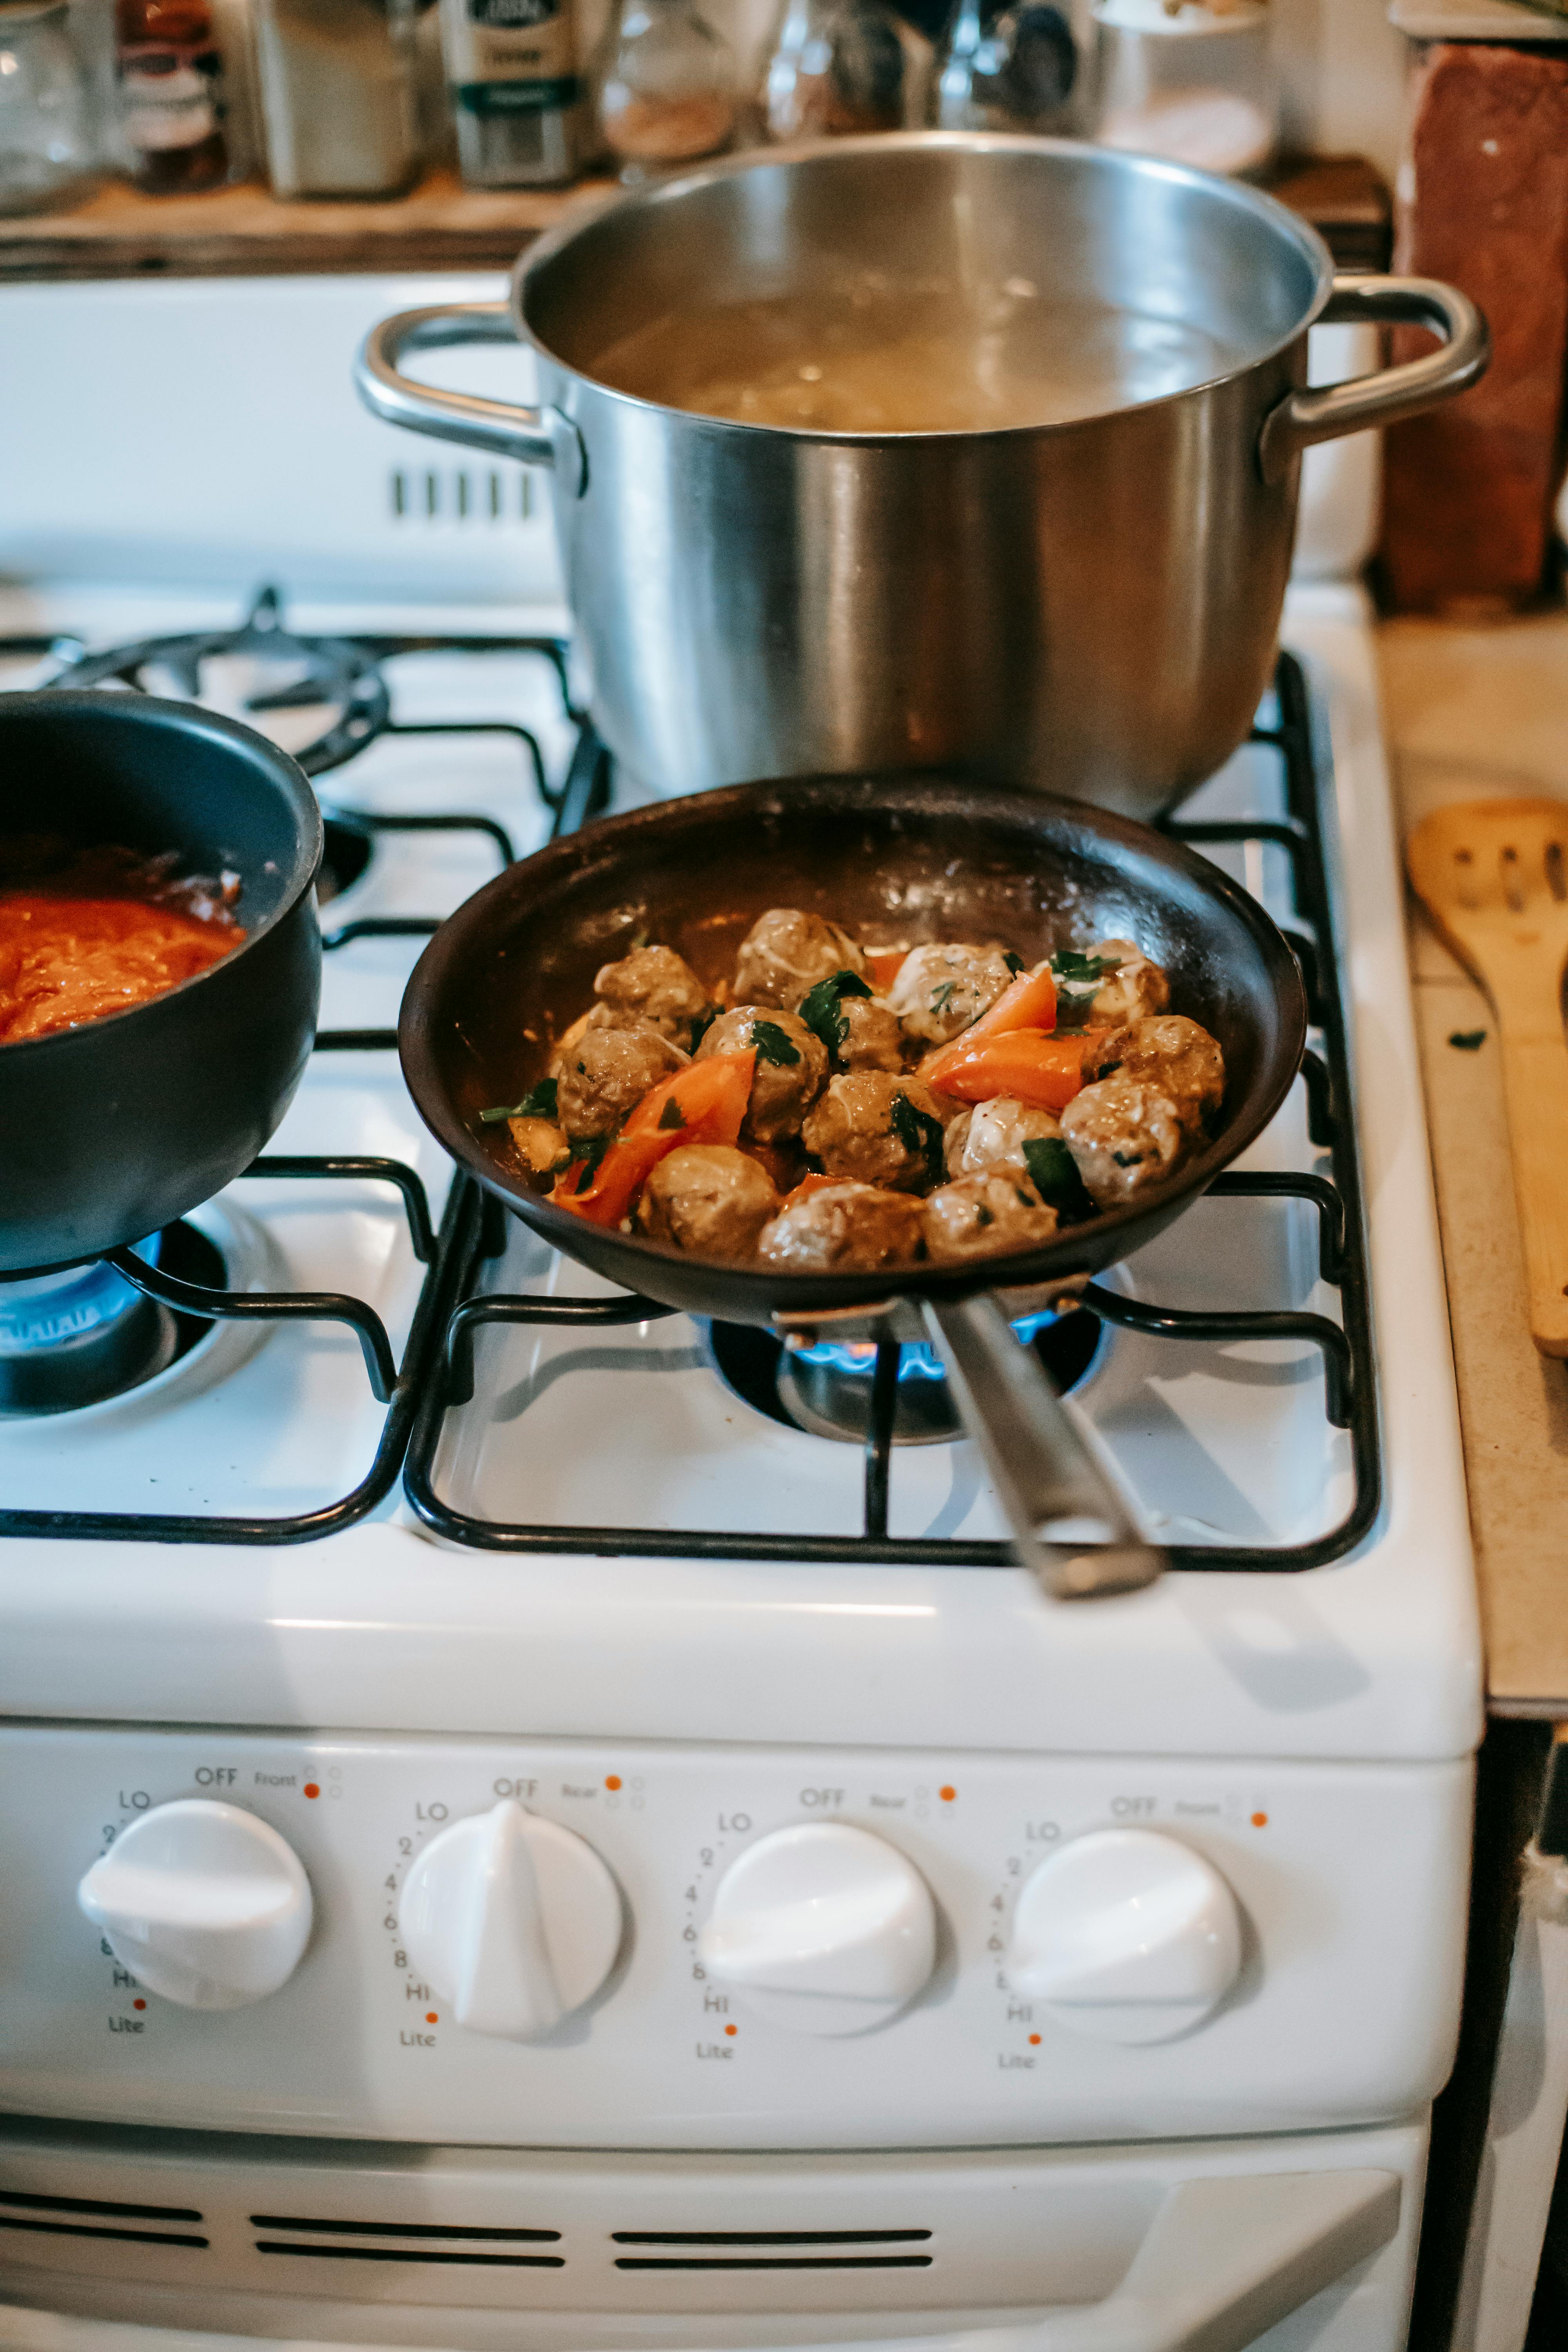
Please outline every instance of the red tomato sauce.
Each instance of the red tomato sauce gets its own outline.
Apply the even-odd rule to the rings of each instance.
[[[243,943],[247,934],[228,911],[238,885],[230,877],[219,883],[172,879],[169,858],[148,858],[119,847],[79,848],[49,838],[0,838],[0,1045],[32,1039],[103,1017],[163,994],[217,962]]]

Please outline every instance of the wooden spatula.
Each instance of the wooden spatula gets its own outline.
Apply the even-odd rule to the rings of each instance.
[[[1550,800],[1522,799],[1458,804],[1428,816],[1411,835],[1406,852],[1411,881],[1445,940],[1488,992],[1496,1019],[1501,1056],[1519,1221],[1524,1251],[1530,1323],[1534,1344],[1547,1357],[1568,1357],[1568,1044],[1563,1026],[1563,976],[1568,955],[1568,806]]]

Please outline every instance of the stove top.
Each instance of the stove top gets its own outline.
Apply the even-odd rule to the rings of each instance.
[[[265,593],[233,643],[201,626],[149,629],[112,656],[18,630],[0,648],[4,681],[196,687],[304,756],[330,821],[322,1025],[306,1081],[271,1149],[240,1181],[141,1255],[116,1254],[116,1311],[98,1337],[95,1401],[0,1388],[0,1605],[26,1712],[56,1707],[24,1668],[30,1580],[43,1564],[67,1616],[111,1588],[150,1631],[173,1608],[186,1641],[224,1650],[223,1597],[243,1614],[265,1571],[234,1572],[246,1554],[297,1555],[300,1585],[345,1595],[343,1615],[280,1620],[291,1720],[301,1660],[328,1661],[331,1631],[377,1620],[393,1648],[418,1641],[388,1587],[437,1583],[444,1612],[467,1620],[506,1583],[501,1616],[571,1650],[580,1623],[641,1580],[634,1614],[705,1591],[679,1687],[727,1659],[725,1622],[749,1608],[828,1610],[949,1634],[987,1612],[1026,1622],[1031,1659],[1047,1625],[1060,1696],[1076,1654],[1121,1658],[1126,1698],[1177,1624],[1218,1693],[1211,1742],[1317,1752],[1461,1753],[1474,1727],[1474,1631],[1447,1347],[1399,955],[1385,794],[1354,593],[1297,590],[1293,638],[1252,741],[1172,825],[1257,893],[1299,945],[1316,1024],[1305,1079],[1267,1135],[1190,1214],[1037,1338],[1110,1447],[1179,1570],[1154,1595],[1052,1613],[1013,1569],[985,1475],[921,1360],[792,1365],[767,1337],[664,1315],[563,1263],[454,1172],[413,1111],[393,1051],[397,1001],[423,938],[500,864],[626,796],[574,702],[568,649],[558,636],[442,635],[350,609],[301,622]],[[359,1667],[316,1720],[421,1722],[406,1700],[368,1717]],[[1140,1747],[1159,1727],[1121,1704],[1079,1745]],[[90,1673],[53,1676],[60,1713],[98,1713]],[[174,1597],[224,1564],[212,1624]],[[580,1729],[572,1669],[552,1688],[551,1727]],[[1424,1580],[1425,1630],[1394,1629],[1409,1578]],[[476,1698],[442,1690],[430,1727],[461,1728]],[[156,1718],[159,1671],[113,1711]],[[931,1659],[915,1679],[952,1716],[951,1677]],[[256,1695],[225,1700],[217,1675],[215,1712],[257,1721]],[[46,1301],[33,1313],[30,1372],[48,1355]],[[1383,1066],[1350,1111],[1369,1039]],[[648,1664],[678,1646],[667,1610]],[[1009,1739],[1005,1702],[983,1736]],[[648,1694],[653,1737],[668,1700]]]

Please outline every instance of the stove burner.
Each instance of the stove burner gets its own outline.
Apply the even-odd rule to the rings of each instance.
[[[836,1441],[863,1444],[869,1429],[876,1347],[831,1341],[794,1352],[762,1328],[715,1322],[709,1327],[710,1352],[722,1379],[743,1401],[781,1424]],[[944,1444],[963,1433],[939,1358],[924,1343],[906,1343],[902,1350],[893,1436],[894,1445]],[[1100,1346],[1102,1326],[1089,1312],[1062,1316],[1048,1313],[1025,1318],[1014,1326],[1020,1339],[1030,1344],[1062,1392],[1069,1392],[1087,1376]]]
[[[70,1412],[141,1386],[179,1360],[212,1328],[204,1320],[173,1312],[140,1293],[108,1264],[97,1262],[0,1284],[0,1418],[33,1417]],[[138,1246],[136,1254],[149,1264],[182,1279],[221,1286],[226,1274],[222,1255],[206,1237],[182,1221]]]
[[[59,687],[120,687],[204,703],[257,726],[313,776],[340,766],[363,750],[390,722],[390,697],[374,649],[350,639],[298,635],[284,625],[279,592],[270,585],[261,589],[244,624],[237,629],[153,638],[73,659],[50,683]]]
[[[316,886],[317,904],[323,905],[345,892],[363,876],[374,853],[373,837],[366,825],[340,815],[323,814],[323,853]]]

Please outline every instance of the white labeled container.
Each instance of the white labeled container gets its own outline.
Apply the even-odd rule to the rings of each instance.
[[[1279,143],[1279,101],[1269,41],[1268,10],[1263,0],[1239,0],[1228,7],[1193,0],[1168,11],[1163,0],[1096,0],[1095,139],[1100,144],[1163,156],[1206,171],[1240,177],[1257,176],[1268,165]]]

